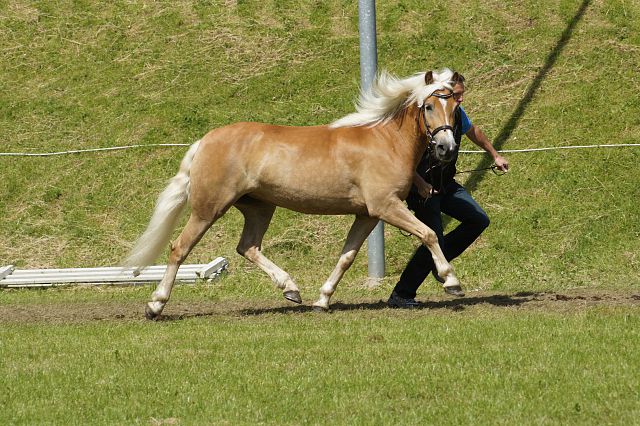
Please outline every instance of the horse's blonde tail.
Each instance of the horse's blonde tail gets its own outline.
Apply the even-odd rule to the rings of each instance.
[[[179,172],[170,180],[168,185],[160,195],[156,203],[155,209],[146,230],[140,237],[124,262],[124,266],[135,267],[135,274],[139,273],[142,269],[154,262],[167,245],[180,217],[185,205],[189,198],[190,186],[190,171],[192,162],[201,141],[197,141],[189,148],[180,165]]]

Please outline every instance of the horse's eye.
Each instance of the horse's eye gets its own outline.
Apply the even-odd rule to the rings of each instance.
[[[426,110],[431,111],[433,110],[433,105],[429,104],[428,104],[425,106]]]

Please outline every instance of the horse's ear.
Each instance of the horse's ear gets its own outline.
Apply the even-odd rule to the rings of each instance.
[[[451,81],[452,81],[454,86],[459,83],[462,84],[464,84],[464,77],[459,74],[458,71],[455,71],[451,77]]]
[[[425,81],[426,85],[428,85],[432,84],[434,80],[433,79],[433,72],[431,71],[427,71],[425,75]]]

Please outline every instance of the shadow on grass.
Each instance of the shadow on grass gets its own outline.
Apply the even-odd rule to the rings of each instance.
[[[640,306],[640,294],[624,292],[584,289],[570,292],[521,292],[510,294],[493,294],[481,295],[456,299],[430,300],[424,302],[412,311],[428,310],[436,312],[440,310],[461,312],[468,308],[482,305],[499,309],[516,307],[531,310],[560,309],[565,310],[579,309],[590,306]],[[281,314],[287,315],[294,314],[317,314],[311,305],[294,305],[267,307],[246,307],[248,302],[229,302],[190,304],[186,312],[162,314],[156,321],[176,321],[193,318],[204,317],[210,318],[236,316],[242,317]],[[359,301],[353,303],[337,302],[331,305],[331,312],[370,311],[406,311],[388,307],[385,300]],[[180,307],[181,311],[186,307]]]
[[[316,312],[312,305],[295,305],[254,308],[244,308],[238,309],[232,304],[227,304],[213,309],[202,306],[193,306],[189,312],[163,314],[153,321],[177,321],[191,318],[235,315],[246,316],[255,316],[275,314],[300,314],[313,313],[324,314],[325,312]],[[426,301],[413,310],[434,310],[445,309],[453,311],[463,311],[465,308],[483,304],[498,307],[512,307],[538,300],[539,293],[529,293],[521,292],[511,295],[496,294],[492,295],[443,300]],[[375,311],[387,309],[393,309],[388,306],[385,300],[352,303],[338,302],[332,304],[329,312],[368,311]]]
[[[456,299],[432,301],[423,302],[419,307],[413,309],[418,310],[427,309],[431,310],[440,309],[448,309],[456,311],[462,311],[467,307],[484,304],[500,307],[508,307],[519,306],[525,303],[536,300],[537,293],[528,293],[523,292],[512,295],[496,295],[472,297],[468,297]],[[279,313],[284,314],[314,312],[313,307],[304,305],[302,306],[289,306],[269,308],[247,309],[243,309],[240,314],[249,316],[254,315],[270,314]],[[352,311],[365,310],[369,311],[374,310],[390,309],[384,300],[372,302],[347,303],[339,302],[331,304],[331,311]]]
[[[569,23],[551,51],[546,58],[544,64],[535,77],[522,98],[506,123],[494,140],[494,146],[496,150],[500,150],[516,128],[520,120],[549,72],[555,64],[561,53],[571,38],[576,26],[581,20],[592,0],[583,0],[576,13]],[[473,192],[484,178],[488,174],[478,173],[470,175],[464,185],[469,192]],[[485,155],[476,168],[480,169],[488,167],[492,164],[492,159]]]

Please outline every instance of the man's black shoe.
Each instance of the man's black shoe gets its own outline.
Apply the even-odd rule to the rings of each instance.
[[[406,299],[401,297],[394,291],[393,291],[387,302],[388,307],[397,308],[412,309],[421,307],[422,303],[418,302],[413,298]]]

